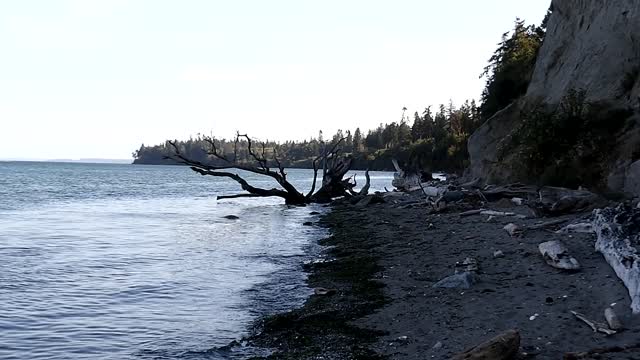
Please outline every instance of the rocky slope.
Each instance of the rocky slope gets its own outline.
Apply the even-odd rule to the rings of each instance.
[[[585,101],[607,109],[624,109],[623,126],[616,130],[615,135],[605,139],[612,144],[598,159],[603,170],[599,174],[599,185],[610,191],[640,195],[640,2],[635,0],[553,0],[554,11],[549,20],[546,37],[538,57],[530,85],[525,96],[492,117],[473,134],[469,141],[470,165],[469,172],[472,177],[479,177],[489,182],[530,181],[523,172],[514,170],[522,159],[522,144],[503,144],[505,140],[520,123],[533,104],[544,104],[552,107],[558,104],[573,90],[584,91]],[[613,116],[621,116],[619,112],[612,112]],[[597,184],[583,184],[589,186]]]

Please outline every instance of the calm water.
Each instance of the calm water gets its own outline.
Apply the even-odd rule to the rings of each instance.
[[[237,193],[236,182],[197,175],[185,167],[11,162],[0,162],[0,359],[154,359],[177,358],[204,359],[243,358],[257,350],[242,348],[224,351],[215,349],[247,334],[248,328],[258,316],[299,306],[311,291],[305,287],[301,264],[318,256],[320,250],[314,241],[325,235],[325,230],[301,224],[316,219],[309,212],[327,210],[318,206],[290,208],[277,199],[241,199],[216,202],[215,195]],[[312,172],[305,170],[289,170],[289,178],[302,189],[310,187]],[[372,173],[372,189],[381,189],[391,183],[391,173]],[[274,187],[269,181],[249,176],[258,185]],[[223,215],[239,215],[240,220],[226,220]]]

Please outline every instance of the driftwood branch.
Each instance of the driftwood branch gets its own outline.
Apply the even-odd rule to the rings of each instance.
[[[194,171],[202,175],[228,178],[237,182],[246,193],[217,196],[219,200],[225,199],[259,197],[282,197],[287,204],[302,205],[312,202],[325,202],[337,197],[354,195],[353,189],[355,182],[351,182],[349,178],[344,179],[345,174],[350,170],[352,159],[344,156],[340,156],[341,150],[340,146],[346,138],[338,139],[327,153],[326,146],[320,155],[313,160],[314,176],[313,183],[310,191],[305,195],[298,191],[289,181],[277,147],[270,151],[266,148],[266,143],[256,144],[253,139],[246,134],[237,133],[233,143],[233,153],[232,157],[227,156],[214,138],[205,136],[202,140],[209,148],[206,153],[218,162],[215,164],[191,159],[184,155],[175,141],[169,141],[173,153],[167,157],[179,163],[187,165]],[[253,186],[232,170],[240,170],[274,179],[280,188],[265,189]],[[317,180],[318,164],[323,161],[323,175],[322,186],[315,194]],[[240,162],[239,157],[239,146],[246,143],[249,161]],[[368,182],[363,192],[368,192]]]

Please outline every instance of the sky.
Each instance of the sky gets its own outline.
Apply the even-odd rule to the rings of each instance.
[[[0,0],[0,159],[57,159],[100,158],[127,159],[141,144],[152,145],[171,139],[187,139],[200,133],[229,138],[239,131],[263,140],[303,140],[317,135],[320,129],[326,134],[358,127],[365,131],[400,119],[403,107],[420,112],[427,106],[479,98],[485,82],[479,76],[504,32],[512,28],[516,16],[539,25],[548,7],[550,0],[424,0],[368,1],[245,0]]]

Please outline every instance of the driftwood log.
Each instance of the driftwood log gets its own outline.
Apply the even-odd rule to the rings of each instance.
[[[225,154],[219,147],[218,141],[210,136],[200,139],[210,147],[206,151],[208,156],[223,163],[223,166],[191,159],[182,154],[179,147],[175,141],[168,141],[172,148],[172,153],[166,157],[179,163],[187,165],[195,172],[204,175],[229,178],[237,182],[246,193],[217,196],[218,200],[237,198],[256,197],[279,197],[284,199],[286,204],[293,205],[304,205],[310,203],[327,203],[337,197],[350,197],[358,194],[353,190],[356,185],[355,178],[343,178],[351,168],[353,159],[349,156],[341,156],[341,145],[345,138],[339,139],[333,143],[327,152],[327,146],[323,146],[323,152],[312,161],[314,174],[311,189],[306,195],[301,192],[287,179],[287,173],[280,160],[278,152],[278,148],[267,150],[265,143],[256,144],[248,135],[238,133],[235,138],[233,153]],[[265,189],[253,186],[234,170],[240,170],[274,179],[280,188]],[[246,143],[250,162],[238,162],[239,144]],[[365,174],[366,183],[362,188],[359,195],[366,195],[369,188],[370,179],[367,170]],[[322,166],[322,184],[319,190],[315,192],[320,163]]]
[[[579,320],[580,320],[586,324],[591,328],[593,332],[600,332],[607,335],[612,335],[616,333],[616,331],[609,328],[607,324],[600,323],[589,319],[584,315],[574,311],[570,312]]]
[[[615,208],[598,209],[594,211],[593,225],[597,235],[595,247],[597,251],[601,253],[627,288],[631,299],[631,309],[634,314],[640,313],[640,256],[637,249],[640,244],[640,210],[623,204]]]

